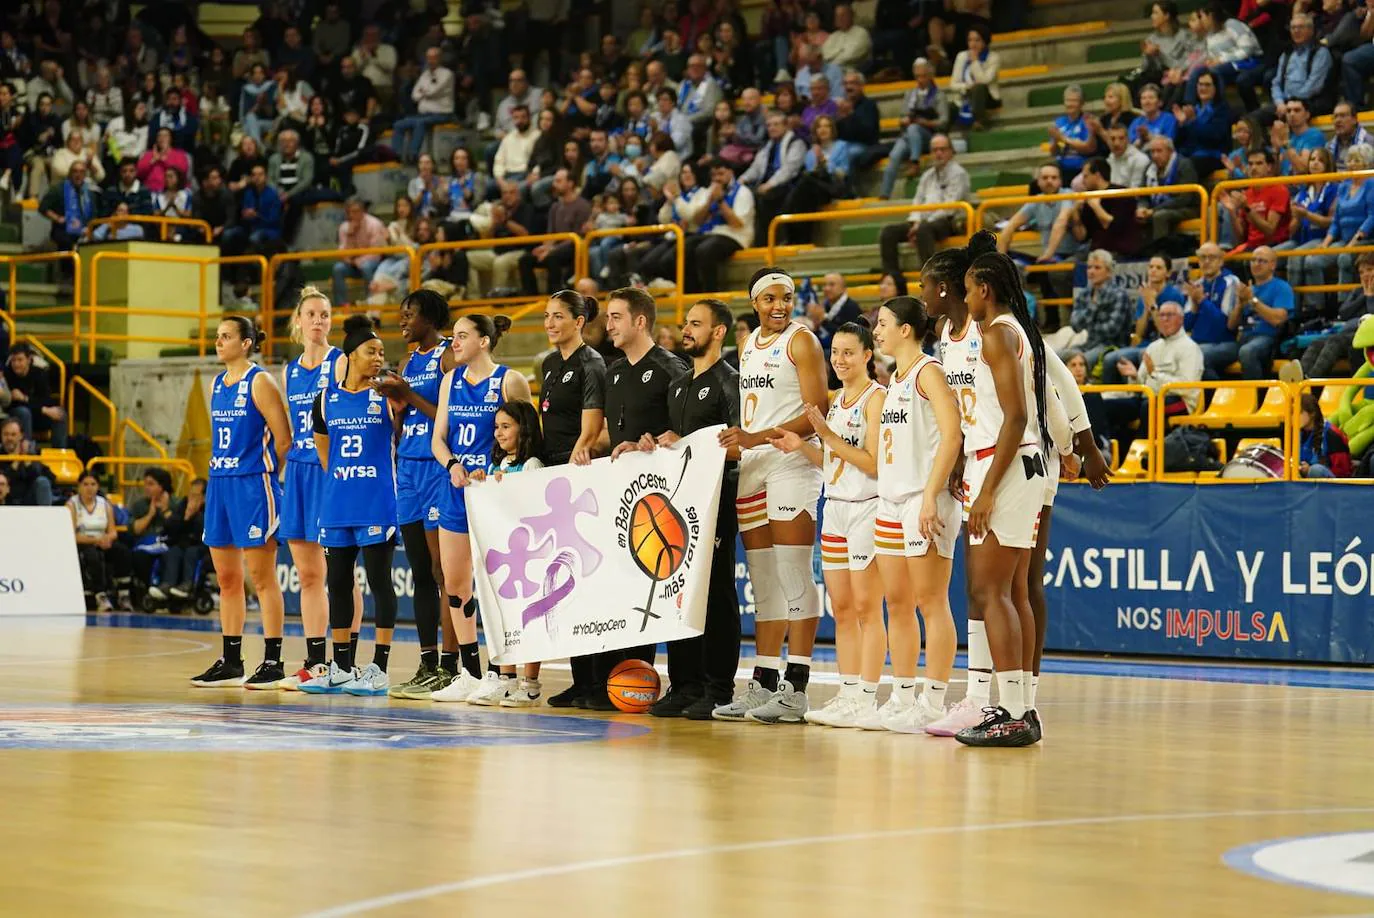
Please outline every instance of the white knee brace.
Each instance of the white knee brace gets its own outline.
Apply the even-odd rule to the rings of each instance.
[[[788,604],[784,596],[778,576],[777,564],[773,548],[747,549],[745,555],[749,576],[753,589],[755,616],[756,622],[779,621],[786,621],[788,617]]]
[[[773,549],[778,575],[787,607],[787,619],[794,621],[819,618],[821,614],[820,602],[812,571],[813,545],[775,545]]]

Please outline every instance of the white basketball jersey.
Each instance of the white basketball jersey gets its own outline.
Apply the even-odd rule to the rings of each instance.
[[[970,429],[965,431],[965,453],[973,453],[995,447],[1004,418],[991,370],[980,352],[975,374],[973,421]],[[1026,426],[1019,445],[1039,447],[1041,440],[1033,373],[1033,358],[1028,337],[1014,317],[1004,314],[993,319],[991,325],[1001,325],[1015,332],[1017,342],[1016,357],[1019,364],[1027,414]]]
[[[926,393],[921,390],[918,379],[923,369],[929,365],[941,366],[935,358],[922,354],[904,376],[893,375],[886,393],[881,419],[878,462],[878,494],[883,499],[896,502],[906,500],[925,491],[941,439],[934,409]]]
[[[961,426],[966,439],[974,426],[974,412],[977,396],[975,388],[976,371],[980,361],[982,342],[982,333],[979,324],[969,316],[964,330],[957,336],[951,333],[952,323],[946,322],[940,338],[939,354],[948,384],[954,392],[960,410]]]
[[[829,447],[824,446],[825,493],[828,499],[851,501],[862,501],[871,499],[877,495],[878,481],[844,460]],[[867,439],[866,407],[872,398],[879,397],[883,390],[878,383],[872,381],[852,403],[845,404],[843,391],[837,394],[826,417],[830,428],[850,445],[862,449]]]
[[[755,329],[747,339],[740,357],[741,424],[746,432],[755,433],[779,426],[800,416],[804,411],[798,370],[787,351],[794,335],[810,331],[795,320],[770,340],[763,341],[760,329]],[[766,444],[760,448],[773,449]]]

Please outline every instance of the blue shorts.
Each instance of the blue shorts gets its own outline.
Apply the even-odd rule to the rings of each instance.
[[[462,534],[468,534],[469,528],[464,496],[465,489],[455,488],[447,482],[443,498],[440,506],[439,527],[446,531]]]
[[[319,533],[319,510],[326,474],[318,462],[303,462],[287,461],[281,513],[280,538],[289,541],[294,540],[315,541]]]
[[[397,488],[398,524],[403,525],[423,520],[425,530],[436,530],[440,523],[440,511],[444,498],[444,490],[451,490],[448,474],[434,459],[411,459],[399,457],[396,464]]]
[[[275,474],[211,477],[207,484],[203,541],[209,547],[255,548],[263,546],[275,537],[280,523],[279,514],[282,503],[282,491]]]
[[[319,529],[319,543],[326,548],[334,548],[354,546],[363,547],[386,542],[393,538],[397,531],[395,526],[365,525],[355,526],[323,527]]]

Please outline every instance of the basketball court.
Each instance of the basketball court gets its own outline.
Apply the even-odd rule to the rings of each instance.
[[[1374,913],[1374,795],[1369,789],[1371,672],[1057,657],[1047,667],[1041,691],[1046,740],[1031,749],[970,749],[936,738],[823,729],[405,703],[392,700],[192,689],[185,680],[218,652],[218,637],[207,620],[130,617],[0,621],[0,808],[7,815],[10,843],[0,866],[5,915],[101,915],[395,916],[453,914],[726,916],[882,914],[1112,916],[1349,916]],[[398,674],[414,668],[417,650],[400,633],[392,667]],[[545,691],[566,685],[567,669],[550,667]],[[828,698],[834,679],[820,672],[812,700]],[[245,656],[256,660],[261,639],[249,637]]]

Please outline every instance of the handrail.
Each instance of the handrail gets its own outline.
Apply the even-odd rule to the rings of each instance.
[[[995,206],[1002,207],[1012,204],[1019,205],[1027,203],[1051,203],[1061,201],[1083,201],[1095,198],[1148,197],[1160,194],[1196,194],[1199,202],[1199,215],[1203,224],[1202,243],[1213,237],[1208,235],[1205,209],[1210,205],[1206,189],[1201,184],[1187,183],[1153,187],[1129,188],[1111,188],[1100,191],[1074,192],[1034,195],[1020,195],[990,198],[980,201],[975,211],[976,222],[969,225],[974,229],[983,229],[986,211]]]
[[[1146,428],[1144,432],[1147,445],[1146,482],[1157,481],[1162,470],[1155,458],[1159,430],[1160,430],[1156,415],[1157,402],[1161,397],[1151,387],[1141,384],[1091,384],[1079,386],[1080,392],[1089,394],[1098,393],[1122,392],[1142,396],[1146,399]],[[1111,483],[1131,483],[1125,479],[1113,479]]]
[[[105,440],[109,449],[113,449],[118,422],[118,411],[113,402],[95,387],[79,375],[73,375],[69,380],[68,403],[74,409],[75,390],[79,387],[83,389],[95,400],[99,402],[110,412],[110,434],[106,436],[88,434],[89,438],[96,441]]]
[[[876,207],[797,214],[780,214],[770,221],[767,238],[767,257],[770,264],[776,264],[777,229],[780,225],[787,224],[817,222],[842,222],[888,216],[909,216],[915,213],[956,210],[964,212],[967,232],[974,232],[976,212],[966,200],[946,203],[891,205]]]
[[[1285,457],[1290,479],[1337,483],[1356,483],[1368,484],[1368,479],[1347,478],[1315,479],[1302,479],[1299,471],[1300,459],[1300,435],[1301,397],[1303,393],[1317,388],[1334,387],[1346,388],[1351,386],[1363,389],[1374,385],[1374,379],[1369,377],[1359,378],[1316,378],[1303,380],[1293,385],[1293,399],[1289,421],[1285,428],[1287,432]]]
[[[317,261],[329,260],[334,261],[368,255],[386,256],[391,255],[406,255],[410,263],[410,274],[412,286],[418,286],[419,270],[416,247],[407,245],[389,245],[383,246],[281,252],[273,255],[268,262],[268,273],[274,277],[279,264],[286,262]],[[266,336],[264,352],[267,357],[273,356],[275,316],[276,308],[275,297],[268,297],[264,291],[262,311],[262,325]],[[333,307],[338,308],[341,304],[334,303]]]
[[[431,252],[482,249],[547,243],[568,242],[574,246],[574,273],[586,262],[586,242],[580,234],[570,232],[499,238],[483,238],[430,243],[420,246],[416,255],[417,274],[413,279],[415,286],[419,284],[418,270]],[[548,297],[537,295],[497,300],[476,301],[497,305],[529,302],[534,299],[536,305],[544,303]],[[470,304],[464,300],[459,308],[465,308]],[[527,314],[527,310],[513,315],[522,316]]]
[[[33,335],[24,335],[21,339],[37,349],[47,360],[56,365],[59,374],[58,389],[58,397],[59,407],[65,410],[67,406],[66,401],[66,390],[67,370],[66,363],[60,359],[57,355]]]
[[[124,446],[124,433],[126,429],[131,430],[160,454],[164,458],[169,457],[165,447],[154,438],[140,425],[130,418],[126,417],[120,419],[118,427],[114,454],[120,456],[125,455]]]
[[[598,238],[629,236],[647,236],[669,234],[675,235],[676,247],[675,257],[677,282],[675,293],[677,322],[681,322],[684,316],[686,300],[685,287],[685,234],[681,227],[676,224],[659,224],[636,226],[629,226],[621,228],[594,229],[583,236],[584,245],[581,251],[581,261],[575,271],[576,276],[587,276],[589,272],[589,254],[588,249],[592,241]]]
[[[197,476],[194,466],[187,460],[175,457],[138,457],[96,456],[87,461],[85,468],[89,471],[100,465],[107,465],[121,469],[131,466],[160,466],[185,476],[185,482],[193,481]],[[115,474],[117,487],[122,488],[130,486],[131,482],[126,481],[118,471]],[[182,489],[174,486],[174,493],[180,493]]]
[[[165,242],[168,237],[168,229],[172,226],[188,226],[202,231],[207,245],[211,243],[212,229],[207,221],[196,218],[188,218],[130,214],[125,216],[115,216],[98,218],[89,222],[86,227],[92,232],[92,241],[121,241],[116,239],[100,240],[93,240],[93,231],[98,225],[132,223],[149,223],[160,227],[159,241]]]
[[[13,341],[17,340],[17,328],[15,322],[6,311],[0,310],[0,320],[4,321],[9,330],[9,339]]]
[[[69,455],[63,456],[50,454],[46,455],[40,454],[31,455],[25,454],[6,454],[0,451],[0,462],[9,463],[38,463],[46,466],[56,474],[64,466],[73,461],[73,457]]]
[[[1190,390],[1246,389],[1261,392],[1277,387],[1284,395],[1283,413],[1275,420],[1284,428],[1283,444],[1287,455],[1291,432],[1292,407],[1290,401],[1292,394],[1292,388],[1289,383],[1276,379],[1254,380],[1242,380],[1226,379],[1170,382],[1163,384],[1159,390],[1156,411],[1159,420],[1158,429],[1165,434],[1163,407],[1168,394]],[[1281,480],[1292,480],[1292,471],[1295,466],[1291,466],[1285,457],[1285,475]],[[1170,475],[1161,469],[1160,481],[1186,478],[1177,474]],[[1162,461],[1164,435],[1160,435],[1155,447]],[[1263,403],[1263,396],[1254,409],[1244,417],[1253,417]],[[1249,483],[1256,481],[1269,481],[1275,479],[1235,479],[1236,482]],[[1206,410],[1200,405],[1199,415]],[[1229,482],[1233,480],[1221,479]]]
[[[1217,239],[1219,219],[1217,208],[1221,195],[1232,190],[1242,190],[1253,187],[1273,185],[1304,185],[1316,182],[1339,182],[1351,178],[1374,178],[1374,170],[1364,170],[1356,172],[1347,172],[1311,174],[1267,177],[1262,179],[1230,179],[1219,182],[1214,186],[1207,201],[1208,212],[1204,217],[1204,224],[1208,229],[1208,239]]]
[[[13,321],[17,316],[17,268],[19,264],[66,260],[70,259],[73,263],[72,338],[72,351],[74,361],[79,351],[80,329],[80,294],[82,287],[82,258],[76,251],[0,256],[0,261],[8,262],[8,310]],[[26,311],[30,316],[47,313],[51,310]]]

